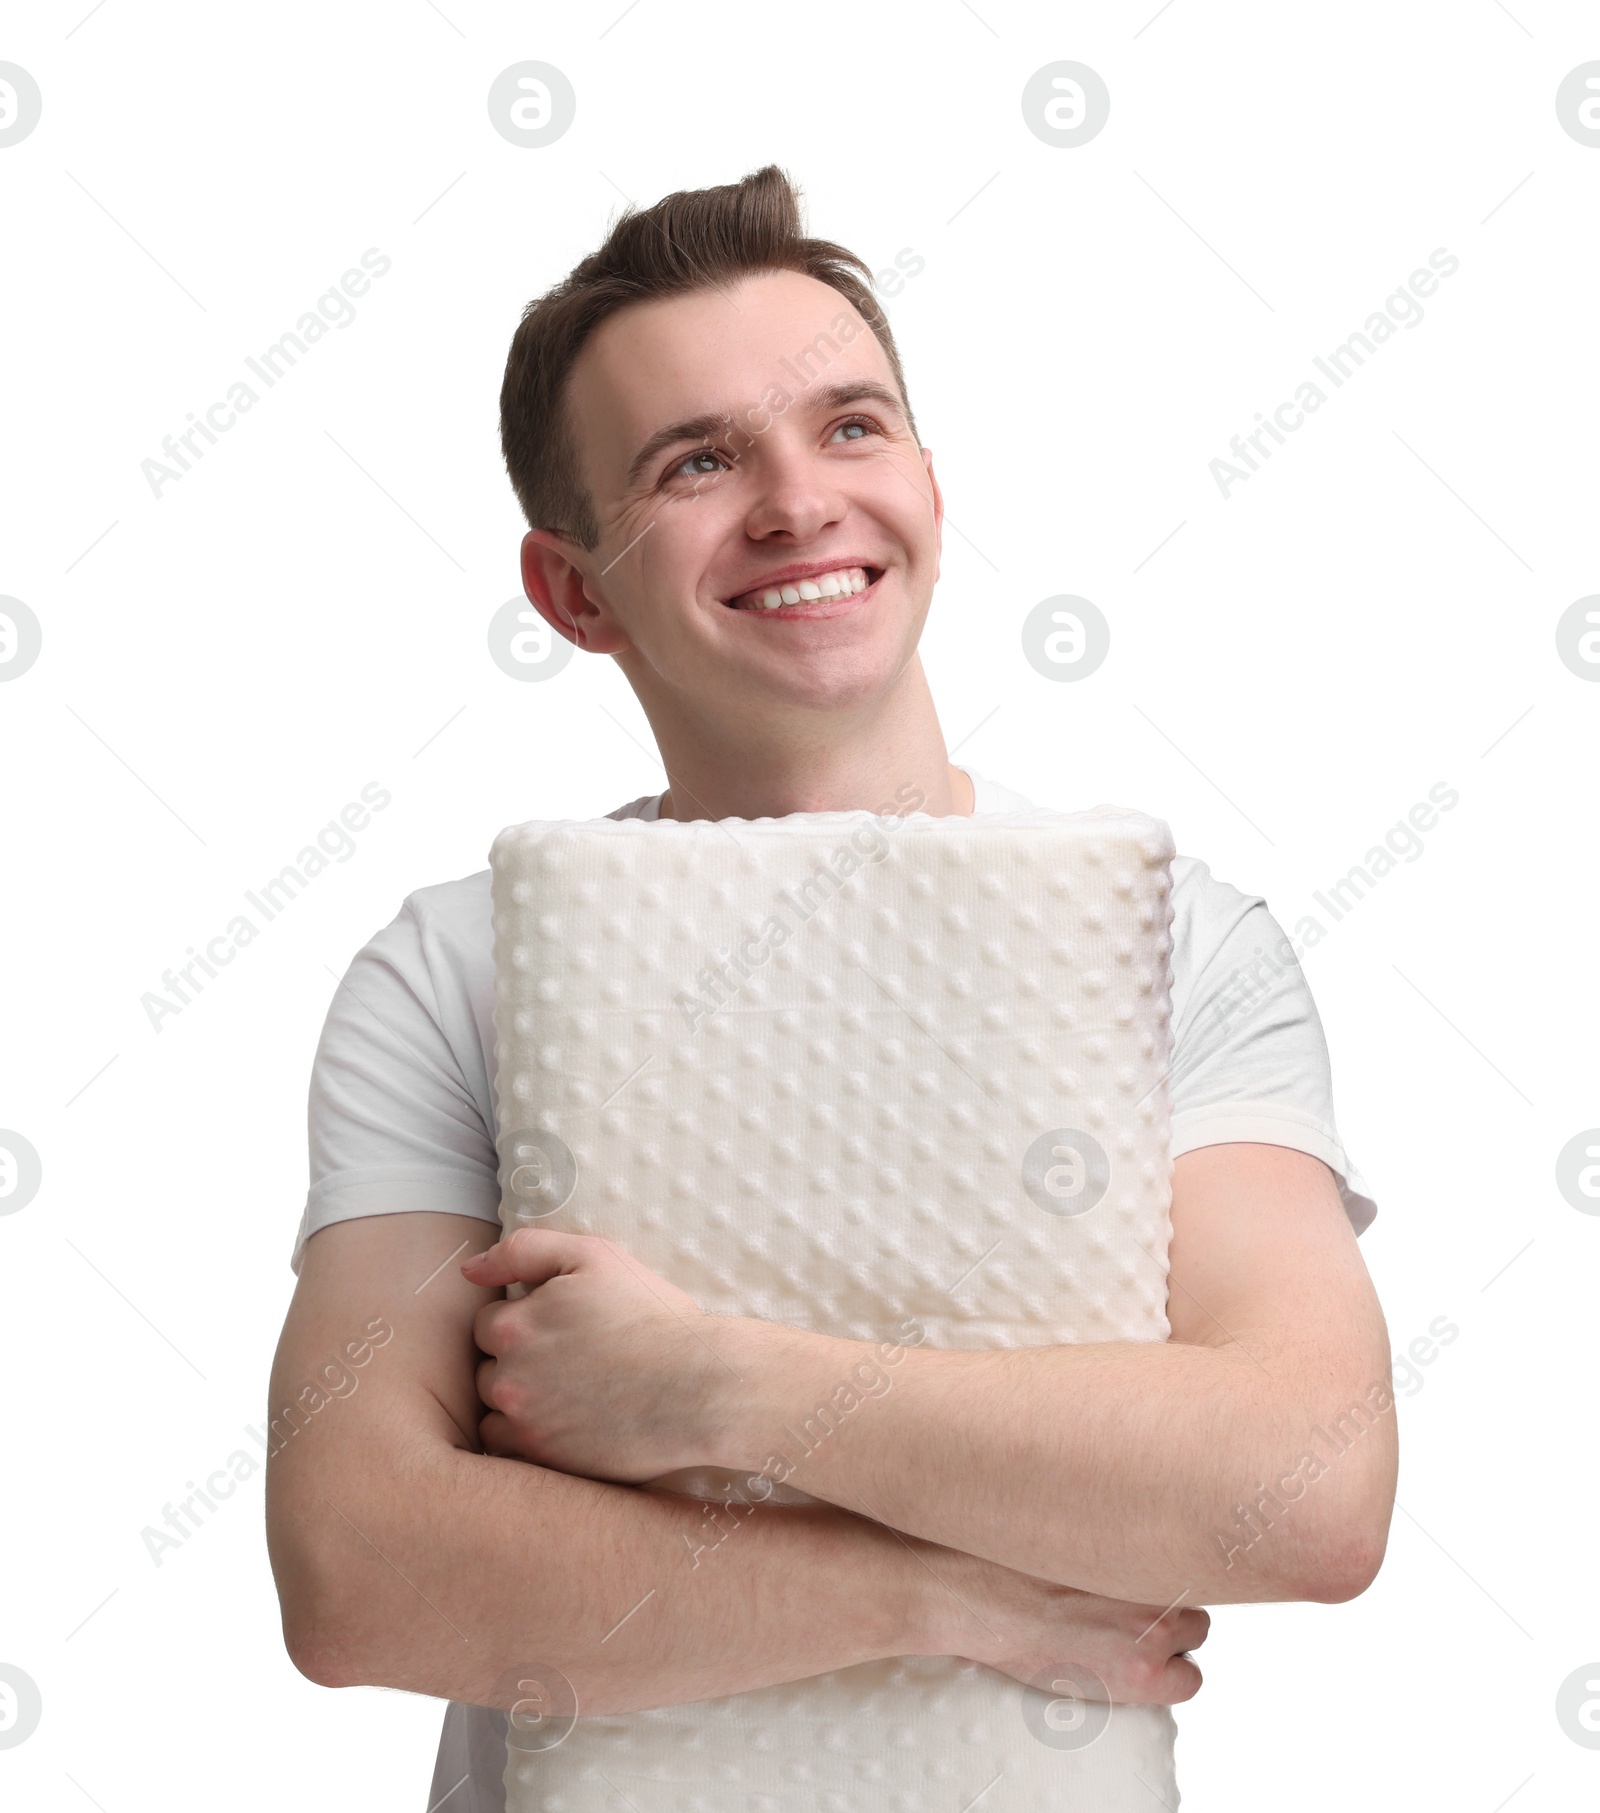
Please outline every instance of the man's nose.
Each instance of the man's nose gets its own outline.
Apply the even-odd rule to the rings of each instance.
[[[757,489],[747,515],[746,530],[753,540],[784,532],[800,542],[810,538],[829,525],[842,519],[848,510],[848,500],[825,466],[802,457],[784,456],[765,462],[760,471]]]

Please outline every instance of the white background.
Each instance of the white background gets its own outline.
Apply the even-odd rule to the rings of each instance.
[[[1467,1813],[1593,1806],[1600,1762],[1556,1723],[1557,1686],[1600,1654],[1594,1539],[1594,1293],[1600,1223],[1557,1192],[1556,1153],[1600,1117],[1595,1055],[1596,729],[1600,689],[1557,659],[1556,618],[1600,585],[1595,548],[1599,153],[1562,132],[1553,97],[1568,69],[1600,56],[1600,20],[1577,0],[1344,0],[1339,6],[1127,0],[1064,7],[950,0],[817,7],[434,4],[220,6],[12,5],[0,47],[43,91],[40,126],[0,155],[4,391],[0,586],[42,621],[42,658],[0,694],[6,869],[0,1119],[42,1154],[38,1197],[3,1219],[7,1602],[0,1656],[40,1684],[43,1723],[0,1761],[0,1794],[34,1813],[217,1805],[424,1808],[442,1706],[401,1692],[316,1688],[286,1660],[264,1545],[259,1473],[157,1568],[140,1535],[261,1423],[306,1179],[305,1085],[336,975],[414,887],[480,870],[498,829],[526,817],[593,816],[663,784],[643,717],[609,660],[579,658],[547,684],[517,683],[487,658],[487,618],[516,591],[520,518],[498,455],[498,384],[519,309],[600,240],[615,209],[781,162],[805,188],[811,227],[883,267],[911,247],[926,268],[887,304],[953,523],[923,654],[956,758],[1048,805],[1135,804],[1290,926],[1440,780],[1461,802],[1303,961],[1329,1034],[1340,1128],[1380,1207],[1363,1243],[1399,1353],[1441,1315],[1460,1328],[1402,1400],[1400,1506],[1378,1583],[1349,1605],[1219,1608],[1177,1750],[1186,1813],[1433,1805]],[[153,1031],[140,1000],[373,780],[393,803],[200,997]],[[189,473],[154,497],[140,467],[373,246],[393,268]],[[1257,474],[1224,499],[1207,469],[1442,246],[1461,268]],[[1111,657],[1090,679],[1056,684],[1023,661],[1021,619],[1058,592],[1090,597],[1112,624]],[[489,83],[528,57],[563,69],[577,90],[576,124],[548,148],[515,148],[490,128]],[[1093,66],[1111,90],[1109,125],[1077,150],[1043,145],[1021,116],[1027,77],[1063,57]]]

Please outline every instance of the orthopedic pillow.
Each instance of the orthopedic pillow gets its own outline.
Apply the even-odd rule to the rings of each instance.
[[[1171,832],[1159,819],[1108,805],[1085,812],[943,817],[835,812],[756,820],[535,822],[505,829],[492,847],[497,1119],[504,1228],[546,1226],[609,1236],[713,1312],[748,1315],[868,1342],[966,1349],[1168,1337]],[[559,1658],[531,1658],[533,1715],[509,1720],[504,1781],[507,1813],[594,1813],[631,1805],[643,1813],[957,1813],[979,1796],[998,1813],[1113,1812],[1177,1804],[1170,1708],[1086,1703],[1068,1654],[1034,1688],[960,1657],[903,1656],[715,1699],[558,1723]],[[703,1467],[651,1483],[720,1502],[674,1566],[708,1572],[759,1502],[811,1502],[797,1489]],[[815,1441],[867,1441],[890,1366],[868,1369],[806,1424],[773,1431],[772,1450],[795,1460]],[[630,1614],[602,1577],[589,1583],[599,1631]],[[648,1601],[608,1640],[624,1643],[653,1616]]]

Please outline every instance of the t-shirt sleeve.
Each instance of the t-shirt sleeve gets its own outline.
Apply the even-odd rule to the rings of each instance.
[[[1360,1235],[1378,1212],[1369,1187],[1346,1153],[1335,1123],[1329,1053],[1322,1024],[1292,943],[1263,901],[1212,877],[1206,864],[1191,859],[1181,880],[1174,865],[1173,1058],[1169,1079],[1173,1157],[1205,1145],[1242,1141],[1284,1145],[1320,1158],[1333,1170],[1351,1226]],[[1179,887],[1190,890],[1180,910]]]
[[[415,898],[408,898],[395,919],[354,956],[332,999],[313,1063],[308,1100],[309,1188],[290,1263],[297,1276],[309,1235],[334,1221],[399,1211],[434,1210],[499,1220],[496,1149],[473,1083],[472,1064],[483,1065],[469,1021],[451,992],[451,970],[436,942],[430,940]]]

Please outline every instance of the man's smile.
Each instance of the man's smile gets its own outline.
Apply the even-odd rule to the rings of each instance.
[[[835,616],[855,607],[855,600],[873,587],[884,569],[873,565],[845,561],[798,563],[769,574],[752,587],[723,601],[730,608],[791,619]]]

